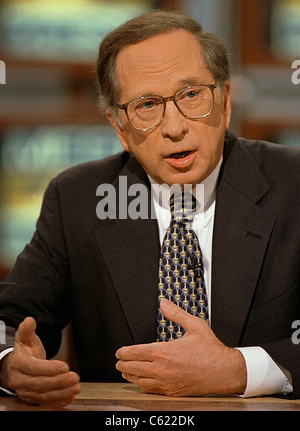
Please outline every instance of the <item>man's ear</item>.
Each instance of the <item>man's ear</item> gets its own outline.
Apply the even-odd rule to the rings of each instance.
[[[231,100],[230,95],[231,89],[231,85],[230,81],[226,81],[224,87],[224,111],[226,118],[226,130],[229,129],[231,118]]]
[[[106,115],[109,121],[114,128],[119,138],[124,149],[129,152],[129,148],[127,143],[126,134],[122,125],[120,121],[116,116],[114,112],[113,113],[111,108],[108,108],[106,111]]]

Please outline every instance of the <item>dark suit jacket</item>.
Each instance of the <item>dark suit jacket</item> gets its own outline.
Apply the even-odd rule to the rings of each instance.
[[[47,189],[34,238],[21,254],[6,281],[0,287],[0,318],[13,328],[27,315],[35,317],[38,323],[38,333],[45,345],[49,357],[55,354],[59,346],[61,329],[71,320],[82,381],[121,381],[121,375],[115,368],[115,351],[125,344],[155,342],[156,333],[158,261],[160,245],[156,219],[115,219],[98,220],[95,208],[100,199],[95,192],[101,183],[113,183],[118,191],[119,176],[127,176],[129,186],[138,183],[149,185],[146,174],[132,155],[125,152],[104,160],[92,162],[67,170],[52,181]],[[299,290],[300,248],[300,150],[263,142],[238,139],[228,132],[225,139],[224,158],[218,182],[213,244],[212,281],[212,328],[217,336],[229,346],[261,345],[280,364],[292,373],[295,398],[300,395],[300,346],[292,342],[292,322],[300,318]]]

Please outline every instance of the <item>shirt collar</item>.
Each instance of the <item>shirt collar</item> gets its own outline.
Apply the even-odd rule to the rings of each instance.
[[[169,186],[164,184],[160,185],[156,182],[148,175],[149,180],[151,184],[151,194],[155,210],[156,216],[162,225],[166,228],[169,226],[170,218],[170,213],[169,200],[163,197],[169,197],[169,193],[166,192],[169,191]],[[204,207],[201,212],[204,220],[203,221],[204,224],[208,223],[212,216],[214,209],[217,182],[223,158],[222,156],[218,164],[211,174],[202,182],[204,194],[203,201]],[[166,193],[161,193],[159,197],[158,190],[162,192],[165,188]]]
[[[222,162],[223,157],[222,156],[216,168],[213,171],[201,184],[204,188],[204,211],[207,211],[211,204],[214,199],[215,191],[219,173]],[[151,184],[151,190],[152,196],[155,202],[156,203],[164,208],[169,209],[169,201],[163,198],[169,194],[165,193],[161,193],[161,200],[159,199],[158,192],[158,187],[155,187],[155,185],[159,186],[160,191],[165,189],[169,191],[169,186],[164,184],[160,185],[156,182],[148,175],[149,180]]]

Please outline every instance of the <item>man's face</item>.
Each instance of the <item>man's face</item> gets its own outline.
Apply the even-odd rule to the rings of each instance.
[[[223,97],[218,87],[214,90],[215,102],[213,112],[207,117],[195,120],[184,118],[172,101],[166,102],[166,109],[164,118],[161,124],[155,128],[147,131],[138,131],[132,127],[122,110],[121,125],[108,113],[109,118],[115,128],[125,150],[132,153],[151,177],[158,183],[175,184],[197,184],[204,180],[214,169],[220,160],[223,150],[225,130],[229,127],[230,119],[230,86],[227,82]],[[213,84],[215,80],[206,65],[203,58],[201,48],[195,38],[188,32],[184,30],[177,30],[172,33],[156,36],[138,44],[125,47],[118,55],[116,65],[120,86],[120,105],[146,94],[157,95],[165,97],[171,96],[178,90],[191,84]]]

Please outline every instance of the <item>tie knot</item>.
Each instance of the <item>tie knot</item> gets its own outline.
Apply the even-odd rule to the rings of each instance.
[[[171,195],[170,199],[170,203],[171,217],[172,221],[185,223],[186,222],[191,222],[194,217],[196,209],[196,200],[194,196],[189,192],[176,192]]]

